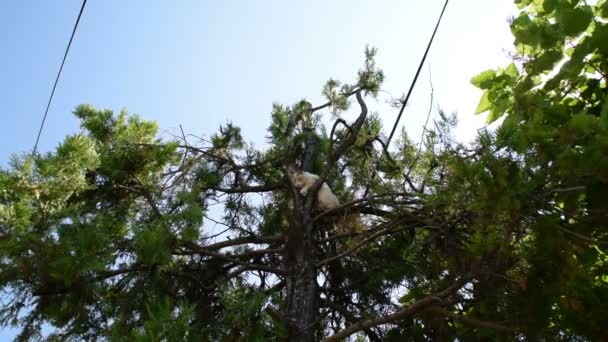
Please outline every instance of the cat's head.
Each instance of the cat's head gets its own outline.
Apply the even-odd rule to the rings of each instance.
[[[306,183],[305,176],[303,171],[298,171],[292,174],[292,181],[295,187],[298,188],[302,188],[305,184]]]

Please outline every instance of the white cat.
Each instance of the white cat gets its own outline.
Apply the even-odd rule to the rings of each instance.
[[[321,187],[317,193],[317,208],[323,211],[333,209],[339,206],[339,201],[332,191],[328,185],[324,182]],[[308,172],[298,171],[292,175],[292,180],[296,188],[300,189],[300,193],[304,196],[306,196],[309,190],[319,178],[319,176]]]

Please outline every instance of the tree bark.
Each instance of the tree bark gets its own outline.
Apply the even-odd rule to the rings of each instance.
[[[315,324],[318,304],[317,299],[318,293],[316,276],[313,239],[311,235],[312,229],[312,223],[304,224],[297,224],[301,221],[296,217],[288,235],[286,254],[286,267],[287,271],[286,282],[287,297],[286,300],[286,317],[290,322],[289,341],[310,342],[315,340]]]
[[[288,341],[307,342],[315,341],[315,325],[318,313],[318,295],[315,251],[315,246],[313,238],[312,201],[301,201],[296,198],[294,209],[290,219],[290,226],[287,236],[285,256],[286,284],[287,295],[285,313],[289,329]],[[313,132],[308,132],[306,148],[302,162],[302,170],[311,171],[313,160],[317,147],[316,138]],[[295,196],[299,196],[299,191],[293,191]],[[309,193],[308,196],[316,196],[316,193]]]

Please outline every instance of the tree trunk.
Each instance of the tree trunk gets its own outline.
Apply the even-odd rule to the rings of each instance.
[[[313,231],[313,226],[311,219],[312,200],[304,201],[295,198],[295,207],[289,220],[289,231],[287,236],[285,256],[286,284],[287,295],[284,312],[289,331],[288,341],[311,342],[315,341],[316,322],[318,313],[318,300],[316,264],[314,239],[312,235]],[[311,171],[314,157],[317,150],[317,138],[314,133],[308,128],[305,153],[302,159],[301,169],[305,171]],[[292,188],[294,196],[298,197],[299,193],[296,189]],[[291,127],[289,135],[293,132],[293,127]],[[312,193],[308,196],[316,196]]]
[[[289,341],[310,342],[315,340],[315,323],[317,316],[317,287],[314,252],[314,248],[312,236],[312,224],[302,224],[300,219],[302,215],[298,215],[290,228],[286,245],[286,268],[287,272],[286,283],[287,294],[285,315],[289,321]]]

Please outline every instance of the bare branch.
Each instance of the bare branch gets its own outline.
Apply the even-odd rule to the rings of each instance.
[[[572,192],[579,191],[583,191],[585,190],[585,186],[573,186],[575,187],[563,188],[558,188],[547,191],[547,194],[556,193]]]
[[[282,248],[271,248],[255,250],[251,250],[236,254],[221,254],[210,250],[203,247],[196,247],[189,250],[183,251],[175,251],[171,254],[178,255],[204,255],[215,256],[231,260],[235,258],[241,259],[245,259],[262,256],[270,254],[275,254],[282,253],[284,249]]]
[[[344,119],[338,118],[334,123],[331,130],[330,135],[330,152],[333,148],[334,139],[335,129],[336,129],[338,124],[341,124],[345,126],[351,134],[353,133],[352,128],[348,125]]]
[[[263,310],[266,311],[271,318],[276,322],[281,324],[285,324],[290,331],[295,331],[299,330],[296,324],[291,320],[284,315],[278,310],[273,307],[272,305],[269,305]]]
[[[213,251],[207,248],[197,247],[195,245],[190,247],[196,248],[196,254],[205,255],[225,260],[241,266],[241,268],[228,274],[228,279],[247,270],[258,270],[273,273],[279,275],[283,275],[285,272],[280,269],[264,265],[254,264],[240,260],[240,258],[249,258],[262,255],[265,255],[269,253],[275,253],[278,249],[269,249],[256,251],[252,251],[241,254],[233,255],[225,254]],[[179,254],[189,255],[194,253],[182,252],[174,252],[174,254],[181,255]],[[185,243],[185,245],[190,245],[190,243]]]
[[[441,300],[433,295],[422,299],[409,306],[402,309],[392,314],[384,316],[379,318],[360,321],[349,326],[335,334],[323,340],[325,342],[341,341],[347,337],[352,335],[360,331],[376,326],[400,320],[413,315],[424,310],[432,305],[437,303]]]
[[[394,313],[383,316],[378,318],[363,320],[348,326],[344,329],[333,335],[323,340],[323,342],[329,342],[340,341],[362,330],[387,323],[392,323],[414,315],[427,309],[437,304],[441,303],[443,297],[445,297],[459,289],[471,280],[472,276],[469,275],[464,277],[450,286],[434,295],[424,297],[410,305],[401,309]]]
[[[255,236],[238,238],[224,241],[213,244],[203,247],[197,245],[193,243],[189,243],[190,246],[194,245],[200,248],[204,248],[208,250],[217,250],[223,248],[245,244],[250,244],[248,243],[257,244],[270,244],[279,243],[284,241],[284,236],[281,235],[277,236]]]
[[[576,232],[566,228],[562,226],[560,226],[560,230],[577,237],[583,240],[600,245],[608,245],[608,241],[604,240],[599,240]]]
[[[356,204],[365,202],[370,201],[377,198],[390,197],[405,196],[403,197],[411,196],[410,194],[403,192],[399,192],[397,193],[387,193],[370,196],[354,200],[343,204],[333,209],[325,211],[319,214],[312,219],[313,222],[325,216],[344,212],[344,209]],[[412,200],[411,204],[418,203],[418,200]]]
[[[361,240],[361,241],[344,252],[341,253],[332,257],[327,258],[317,263],[315,266],[319,267],[326,264],[349,255],[354,253],[357,250],[369,242],[381,236],[382,236],[399,231],[410,228],[411,227],[404,227],[400,229],[396,230],[392,229],[394,227],[406,221],[402,218],[396,220],[385,223],[383,228]]]
[[[322,300],[322,304],[330,308],[339,312],[344,318],[347,324],[352,324],[358,321],[358,318],[347,309],[347,308],[328,300]],[[368,328],[362,330],[368,337],[372,342],[378,342],[383,341],[374,331]]]
[[[239,193],[253,193],[268,192],[276,190],[280,188],[280,184],[268,184],[264,185],[258,185],[252,186],[246,185],[242,185],[239,187],[230,188],[214,187],[208,187],[208,189],[221,192],[230,194]]]
[[[246,264],[230,272],[226,275],[226,278],[229,279],[237,276],[244,272],[251,271],[260,271],[272,273],[278,275],[285,275],[284,271],[279,269],[263,265],[252,264],[248,265]]]
[[[492,322],[484,321],[453,313],[445,309],[437,307],[430,307],[427,311],[438,314],[458,320],[465,324],[477,327],[491,329],[499,331],[508,332],[515,332],[515,329]]]
[[[360,130],[364,123],[367,116],[368,110],[359,90],[355,92],[356,98],[361,108],[361,112],[360,114],[351,127],[352,128],[348,136],[337,149],[332,151],[325,166],[318,179],[309,191],[310,196],[307,196],[306,205],[307,210],[311,210],[313,201],[316,197],[316,194],[329,174],[334,165],[350,146],[354,144],[358,136]]]
[[[424,141],[424,137],[427,131],[427,127],[432,110],[434,102],[434,90],[432,81],[430,65],[429,66],[429,75],[431,91],[430,96],[430,103],[429,108],[424,126],[419,144],[418,150],[415,157],[413,161],[409,167],[405,179],[409,179],[410,174],[413,169],[418,161],[422,150],[422,146]]]
[[[316,107],[311,108],[309,112],[313,113],[317,111],[328,107],[331,106],[332,103],[329,101],[325,103]],[[347,98],[355,94],[361,90],[361,88],[357,87],[356,88],[352,90],[352,91],[345,94],[341,94],[341,96],[347,97]]]

